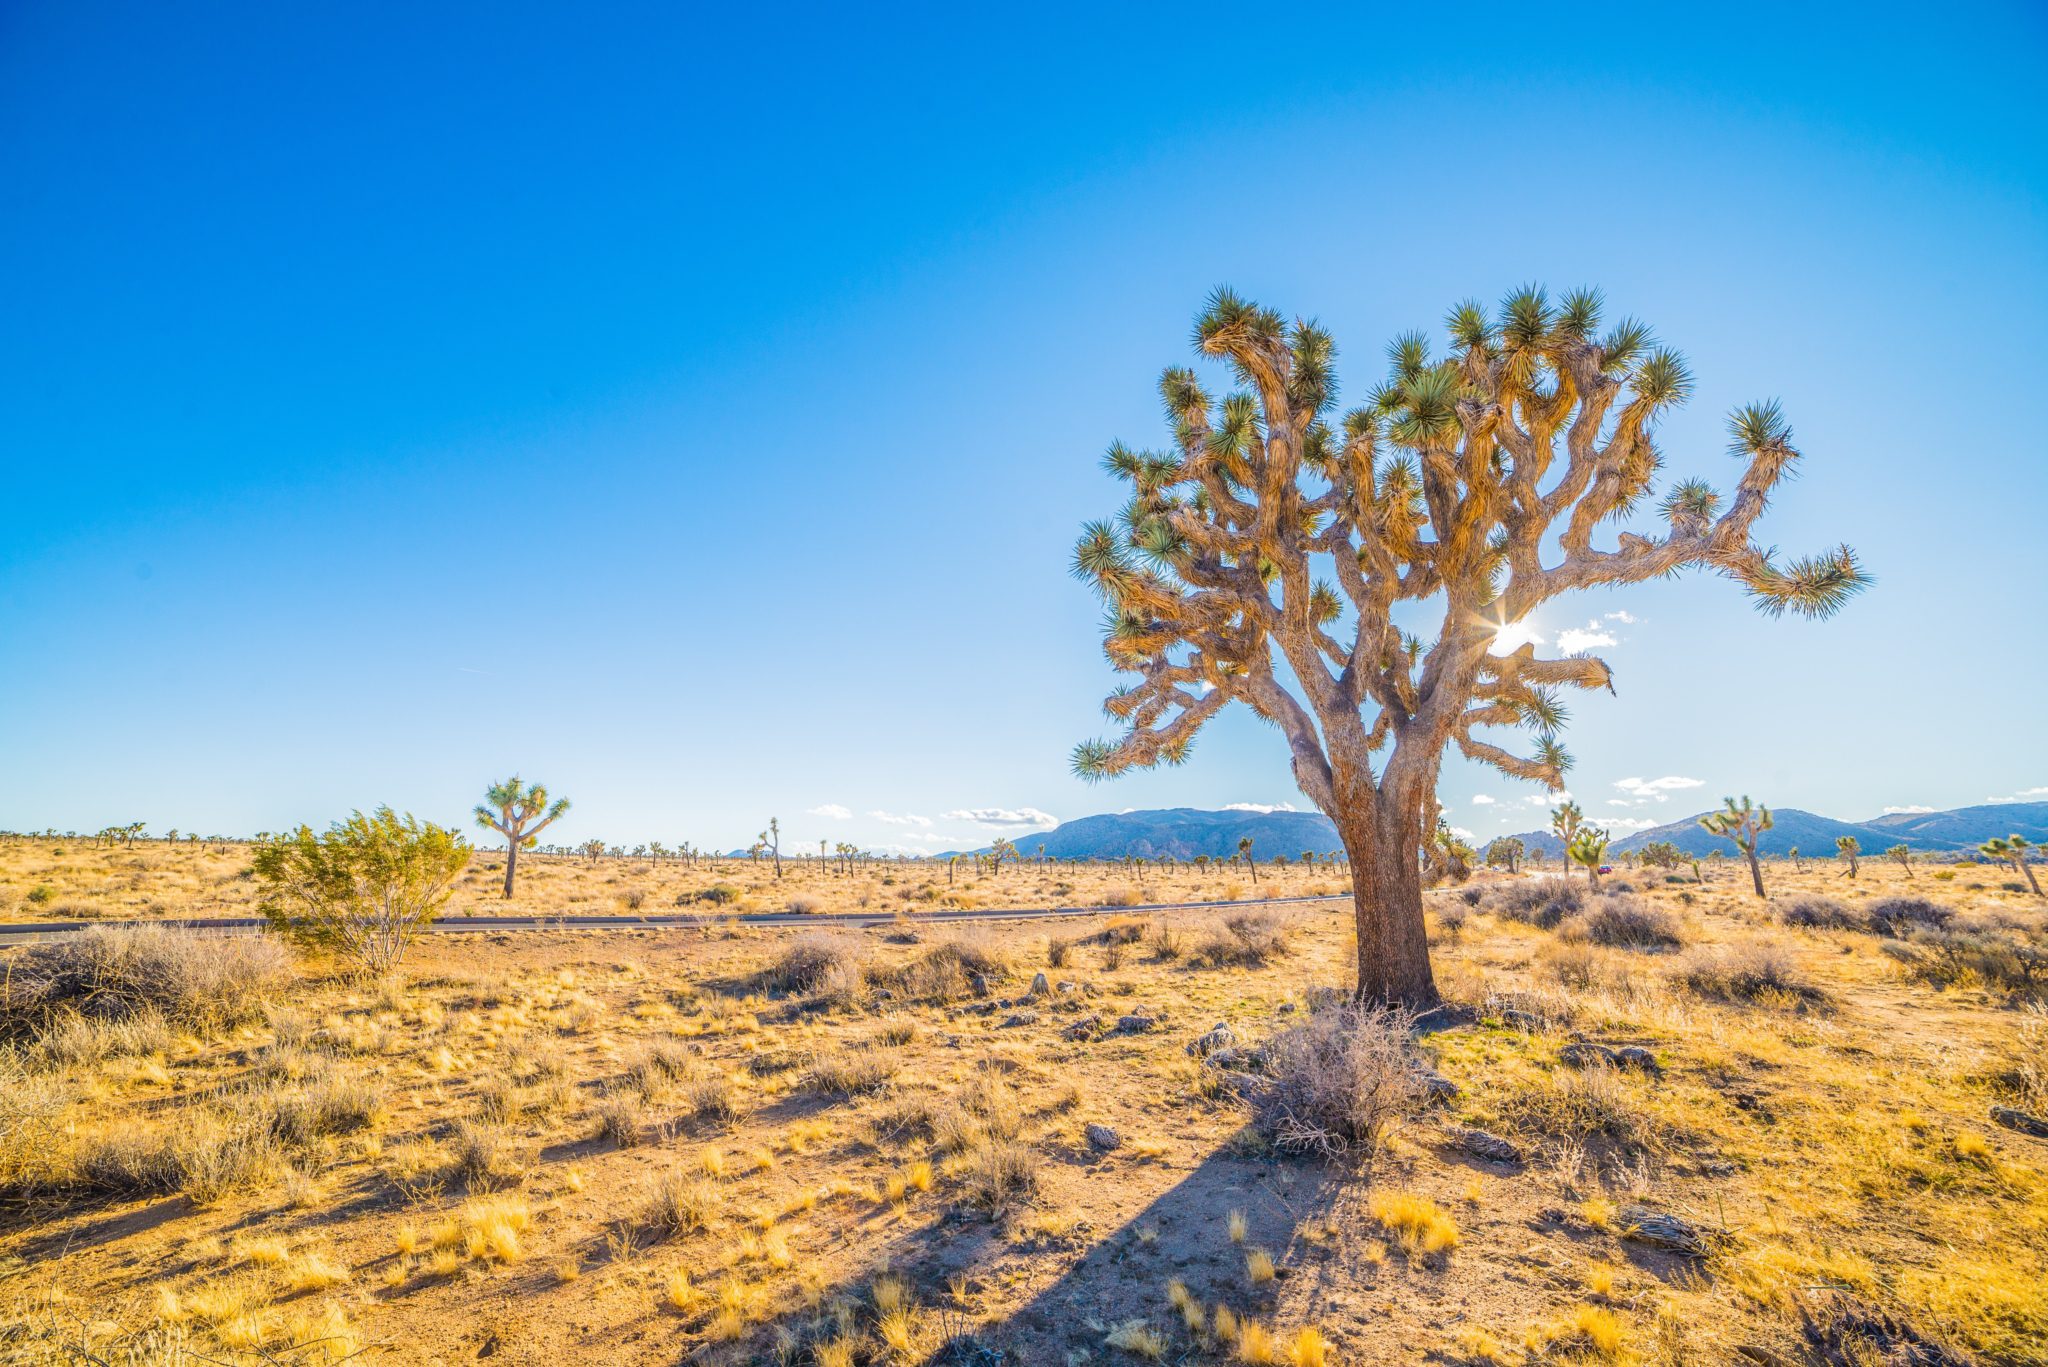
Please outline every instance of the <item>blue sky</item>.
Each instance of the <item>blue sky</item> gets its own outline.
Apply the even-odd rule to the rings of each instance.
[[[759,7],[13,5],[0,9],[0,462],[0,827],[254,830],[383,803],[460,819],[488,779],[518,769],[576,800],[562,837],[742,844],[774,814],[789,838],[942,849],[1092,811],[1150,805],[1298,804],[1277,736],[1244,714],[1211,725],[1191,766],[1087,788],[1067,774],[1072,742],[1104,731],[1095,602],[1065,571],[1076,526],[1117,501],[1096,460],[1109,440],[1163,441],[1152,385],[1217,283],[1332,327],[1349,393],[1377,380],[1389,337],[1527,281],[1597,286],[1689,355],[1698,388],[1662,433],[1673,471],[1732,481],[1720,417],[1739,401],[1782,398],[1808,460],[1760,530],[1790,552],[1851,540],[1879,584],[1831,624],[1764,621],[1724,582],[1697,578],[1552,605],[1529,624],[1550,643],[1609,635],[1620,694],[1577,703],[1573,792],[1620,823],[1677,815],[1727,790],[1852,818],[1903,805],[1953,806],[2048,786],[2048,727],[2040,726],[2043,431],[2029,403],[2048,362],[2048,120],[2038,95],[2048,24],[2039,6],[1723,8],[1699,22],[1628,8],[1287,11],[1282,22],[1187,6],[1150,18],[1051,7],[826,14]],[[1483,835],[1531,826],[1533,792],[1453,764],[1443,790],[1454,822]]]

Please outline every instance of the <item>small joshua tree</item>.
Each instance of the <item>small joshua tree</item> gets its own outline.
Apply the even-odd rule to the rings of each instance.
[[[1854,879],[1860,870],[1860,843],[1854,836],[1841,836],[1836,841],[1837,857],[1847,860],[1848,866],[1843,876]]]
[[[2015,833],[2005,838],[1995,838],[1980,845],[1978,850],[1988,857],[2010,864],[2023,875],[2034,894],[2038,896],[2042,895],[2040,887],[2026,858],[2026,852],[2032,844],[2019,834]]]
[[[538,843],[539,833],[569,810],[571,802],[567,798],[557,799],[550,805],[548,792],[542,784],[523,785],[518,775],[500,783],[494,783],[487,788],[486,803],[475,807],[474,814],[478,826],[495,832],[507,839],[507,857],[503,893],[505,899],[513,898],[517,856],[520,850],[532,848]]]
[[[1804,869],[1804,863],[1798,846],[1794,845],[1789,848],[1788,856],[1794,864],[1795,871],[1803,873]]]
[[[1508,836],[1497,838],[1490,842],[1486,850],[1485,861],[1488,866],[1505,868],[1511,875],[1516,872],[1525,853],[1525,843],[1517,837]]]
[[[1436,826],[1438,773],[1447,746],[1513,777],[1560,788],[1570,759],[1556,738],[1566,717],[1557,689],[1612,687],[1609,667],[1588,655],[1538,660],[1530,643],[1511,650],[1503,633],[1560,594],[1646,582],[1697,566],[1739,582],[1767,613],[1833,614],[1866,582],[1847,546],[1781,565],[1751,535],[1776,485],[1800,457],[1777,403],[1753,405],[1732,414],[1730,450],[1744,465],[1732,500],[1697,478],[1676,483],[1656,507],[1664,524],[1651,534],[1616,528],[1609,546],[1594,536],[1649,503],[1662,459],[1656,421],[1693,388],[1683,360],[1632,319],[1600,332],[1601,296],[1583,289],[1554,302],[1535,286],[1511,293],[1493,315],[1471,302],[1449,311],[1450,350],[1434,357],[1420,333],[1395,340],[1390,377],[1355,410],[1338,413],[1331,334],[1219,290],[1195,323],[1197,350],[1228,364],[1239,388],[1217,399],[1189,369],[1167,369],[1159,386],[1174,443],[1161,453],[1111,446],[1104,463],[1133,490],[1119,517],[1085,527],[1073,566],[1107,600],[1106,656],[1137,679],[1104,704],[1125,734],[1076,747],[1074,768],[1089,779],[1187,759],[1198,731],[1229,702],[1241,701],[1283,733],[1299,789],[1334,822],[1352,864],[1358,999],[1427,1009],[1437,1003],[1421,907],[1421,854]],[[1517,754],[1479,733],[1518,726],[1533,734],[1533,754]],[[1437,621],[1433,640],[1402,629],[1424,613]]]
[[[1250,855],[1254,843],[1252,837],[1246,836],[1239,839],[1237,846],[1238,856],[1250,871],[1252,881],[1255,887],[1258,881],[1255,863]]]
[[[760,834],[755,850],[772,856],[775,877],[778,881],[782,876],[779,846],[779,820],[771,817],[767,830]]]
[[[360,976],[379,977],[396,970],[412,938],[430,923],[451,894],[454,880],[468,864],[472,851],[457,833],[381,808],[367,817],[361,811],[318,836],[307,826],[271,838],[254,853],[254,873],[264,891],[260,909],[275,930],[304,945],[337,953]]]
[[[1888,857],[1896,861],[1905,872],[1910,881],[1913,877],[1910,848],[1905,844],[1900,843],[1887,848],[1884,853]]]
[[[1746,794],[1738,805],[1736,798],[1724,797],[1724,809],[1699,818],[1698,824],[1711,834],[1730,839],[1745,856],[1751,873],[1755,895],[1761,899],[1766,897],[1758,856],[1759,835],[1773,828],[1773,818],[1768,806],[1754,805]]]
[[[1590,886],[1597,887],[1599,868],[1604,861],[1610,837],[1608,832],[1598,827],[1583,826],[1574,834],[1567,851],[1569,860],[1586,868]]]
[[[1005,838],[998,837],[993,840],[989,856],[989,871],[992,875],[998,872],[1002,861],[1006,859],[1014,861],[1020,857],[1013,842]]]

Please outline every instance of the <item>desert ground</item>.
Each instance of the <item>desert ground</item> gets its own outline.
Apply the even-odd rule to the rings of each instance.
[[[263,937],[118,930],[6,952],[0,1105],[0,1362],[68,1362],[922,1363],[2048,1363],[2048,1140],[2012,1126],[2048,1113],[2048,911],[2005,869],[1768,863],[1762,903],[1735,862],[1586,879],[1489,871],[1427,897],[1443,1011],[1413,1024],[1347,1014],[1348,907],[1260,907],[1255,898],[1342,890],[1337,869],[1147,869],[1089,866],[864,865],[854,870],[557,859],[523,860],[517,911],[808,910],[819,925],[425,936],[394,980],[362,983]],[[0,846],[0,913],[12,920],[249,914],[246,846],[97,848],[35,839]],[[833,927],[834,911],[1231,899],[1243,907],[970,924]],[[1355,1133],[1318,1128],[1303,1085],[1345,1083]],[[499,912],[496,870],[479,858],[450,911]],[[1335,1061],[1326,1046],[1345,1037],[1380,1041]]]

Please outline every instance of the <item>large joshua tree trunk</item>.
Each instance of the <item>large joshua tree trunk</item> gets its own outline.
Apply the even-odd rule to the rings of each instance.
[[[1383,793],[1361,811],[1336,822],[1351,868],[1357,960],[1355,997],[1362,1002],[1396,1004],[1420,1011],[1435,1007],[1440,1000],[1430,967],[1423,913],[1416,810]]]
[[[514,895],[514,888],[517,854],[519,842],[515,839],[508,842],[508,854],[503,891],[503,899],[510,900]]]
[[[1761,875],[1758,855],[1753,844],[1745,853],[1752,876],[1755,895],[1760,899],[1765,899],[1767,896]]]

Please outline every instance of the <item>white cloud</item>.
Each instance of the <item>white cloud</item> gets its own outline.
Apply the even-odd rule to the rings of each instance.
[[[965,821],[987,826],[1052,827],[1059,824],[1057,818],[1039,809],[1028,807],[1015,809],[995,808],[961,809],[944,813],[942,819]]]
[[[1477,806],[1495,805],[1496,799],[1487,795],[1482,794],[1472,797],[1472,805]]]
[[[1450,826],[1449,829],[1452,835],[1458,839],[1469,843],[1477,838],[1474,832],[1460,826]]]
[[[1292,812],[1299,810],[1291,803],[1264,804],[1240,802],[1225,804],[1222,810],[1255,812],[1265,814],[1276,812]]]
[[[1597,622],[1589,622],[1586,628],[1567,628],[1559,634],[1557,645],[1560,652],[1566,655],[1577,655],[1593,649],[1611,647],[1617,644],[1617,638],[1601,628]]]
[[[1616,831],[1637,831],[1651,828],[1664,824],[1652,818],[1606,817],[1599,824]]]
[[[1545,791],[1528,795],[1522,799],[1522,805],[1548,808],[1554,804],[1559,805],[1573,800],[1573,795],[1567,790],[1559,790],[1554,792]]]
[[[2008,796],[1993,796],[1986,799],[1988,803],[1998,804],[2020,802],[2030,802],[2048,799],[2048,787],[2034,787],[2020,790],[2016,793]]]
[[[1661,803],[1668,801],[1670,792],[1696,788],[1704,786],[1704,780],[1681,776],[1672,775],[1649,780],[1638,777],[1631,777],[1616,781],[1613,786],[1635,798],[1639,802],[1653,800]]]
[[[1898,806],[1887,806],[1882,809],[1882,814],[1914,814],[1931,813],[1937,809],[1926,805],[1900,805]]]
[[[851,819],[852,812],[844,806],[836,803],[828,803],[807,810],[805,814],[839,820]]]
[[[871,818],[888,824],[929,828],[933,823],[929,817],[913,814],[894,814],[877,810],[866,813]]]
[[[1605,614],[1603,620],[1614,621],[1626,624],[1635,624],[1639,619],[1634,616],[1626,610],[1618,610],[1611,613]]]

